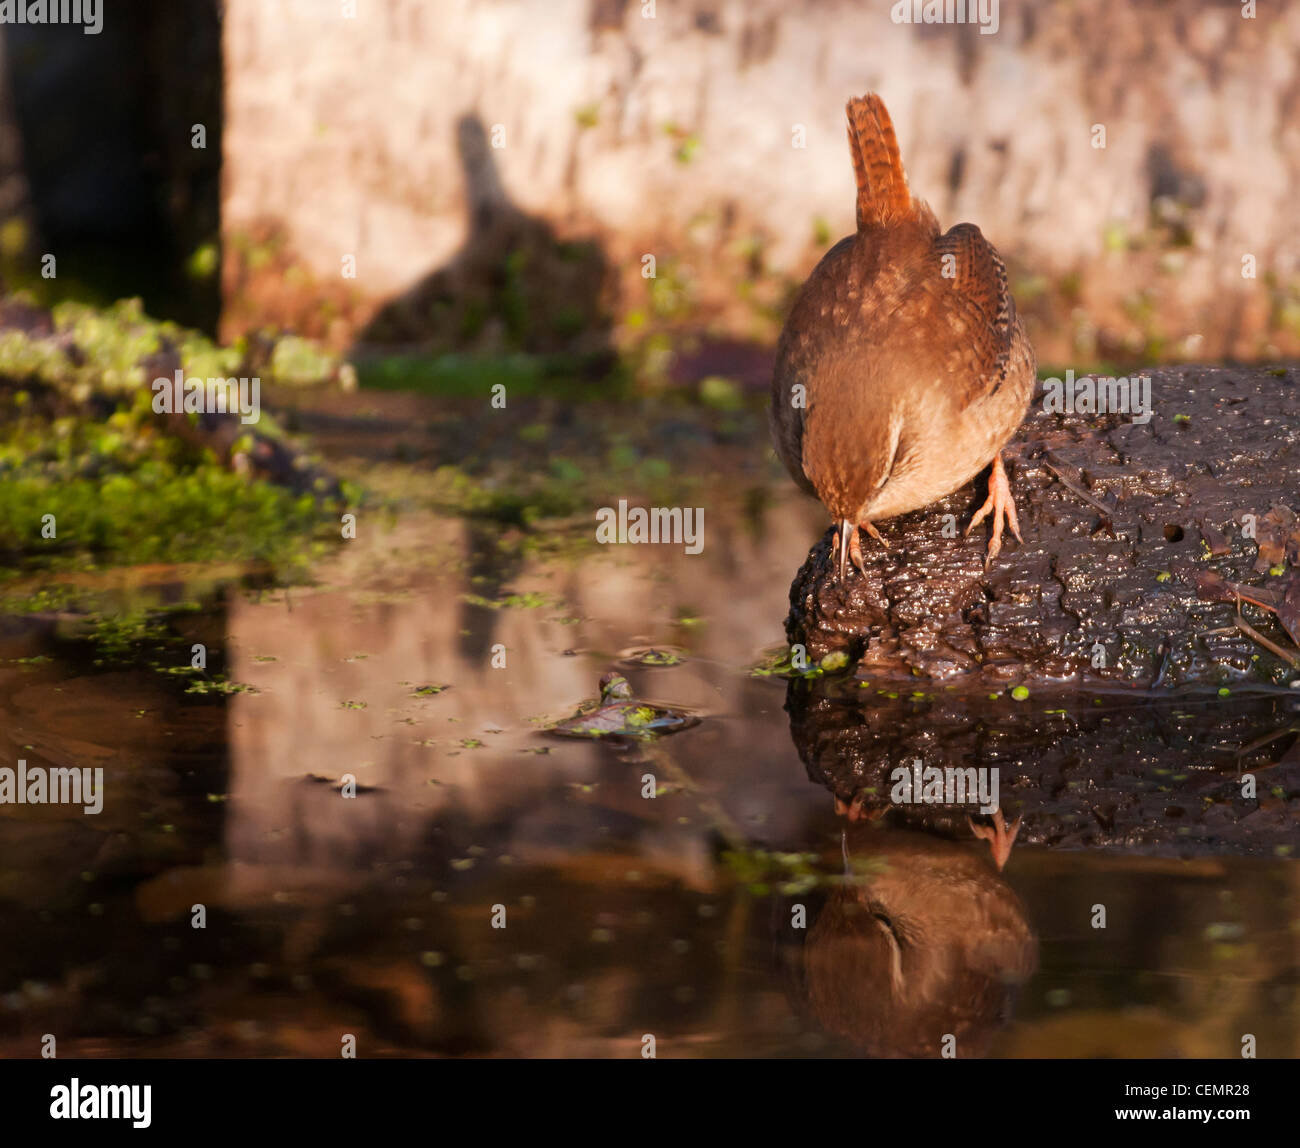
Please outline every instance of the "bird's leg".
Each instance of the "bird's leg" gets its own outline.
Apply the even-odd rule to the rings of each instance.
[[[866,520],[859,522],[859,527],[867,532],[867,534],[880,544],[884,549],[889,550],[887,542],[872,523]]]
[[[1004,518],[1017,540],[1023,542],[1019,529],[1016,508],[1000,453],[994,457],[988,487],[988,498],[972,519],[963,536],[968,537],[972,529],[991,513],[992,517],[992,535],[989,543],[985,565],[986,570],[1001,551]]]
[[[861,547],[860,536],[856,528],[852,535],[849,548],[849,556],[855,567],[866,577],[866,570]],[[888,544],[876,528],[871,522],[864,520],[857,525],[859,529],[864,530],[886,550],[889,550]]]
[[[874,821],[880,818],[887,810],[887,806],[876,806],[869,809],[864,809],[864,805],[874,795],[868,790],[864,788],[855,793],[850,802],[845,802],[841,797],[835,796],[835,811],[837,815],[847,817],[849,821],[854,822],[864,819]]]
[[[1017,818],[1008,828],[1000,807],[992,815],[993,827],[976,823],[973,818],[968,818],[969,825],[976,836],[989,841],[993,860],[998,870],[1002,870],[1008,859],[1020,827],[1021,817]]]
[[[864,559],[862,553],[859,529],[853,528],[849,545],[849,558],[853,565],[865,578],[866,572]]]
[[[840,572],[842,577],[846,574],[845,557],[866,577],[867,572],[862,552],[859,530],[864,530],[888,551],[888,545],[874,525],[865,519],[853,527],[848,520],[844,520],[835,532],[832,541],[832,553],[841,553]],[[847,541],[841,551],[842,532]]]

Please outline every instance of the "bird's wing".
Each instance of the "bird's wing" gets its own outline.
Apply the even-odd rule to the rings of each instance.
[[[815,489],[805,473],[802,456],[804,427],[809,405],[809,393],[817,374],[816,366],[825,340],[823,327],[827,320],[842,326],[848,322],[851,307],[857,307],[845,297],[845,266],[852,253],[854,237],[850,236],[838,242],[821,260],[797,297],[779,341],[772,383],[769,423],[776,452],[797,485],[807,493],[816,495]]]
[[[938,308],[933,311],[948,379],[952,380],[961,408],[994,395],[1013,371],[1019,369],[1021,356],[1013,352],[1018,341],[1024,341],[1002,259],[974,224],[959,224],[934,240],[939,274],[928,278]]]

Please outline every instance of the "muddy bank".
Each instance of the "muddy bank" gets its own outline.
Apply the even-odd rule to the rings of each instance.
[[[1048,414],[1040,395],[1007,453],[1024,543],[1010,539],[989,571],[984,569],[986,523],[965,540],[960,533],[984,497],[984,477],[927,509],[879,525],[889,550],[867,541],[867,578],[855,572],[844,586],[835,577],[829,529],[793,580],[786,629],[790,643],[803,643],[814,662],[837,650],[862,659],[863,671],[943,680],[971,676],[993,683],[1048,679],[1164,687],[1193,684],[1287,683],[1298,679],[1294,636],[1268,611],[1247,605],[1242,617],[1267,643],[1241,630],[1230,582],[1279,601],[1300,599],[1296,570],[1300,553],[1300,391],[1294,371],[1190,367],[1151,372],[1151,418],[1141,423],[1128,414]]]

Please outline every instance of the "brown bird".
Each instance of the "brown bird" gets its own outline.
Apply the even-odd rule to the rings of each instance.
[[[1038,939],[1021,899],[983,857],[952,842],[913,832],[856,827],[847,829],[842,838],[845,872],[808,932],[803,951],[804,992],[813,1013],[823,1027],[873,1057],[985,1056],[998,1030],[1010,1020],[1018,992],[1038,967]]]
[[[848,134],[857,182],[857,232],[836,244],[820,262],[798,295],[779,341],[772,391],[771,424],[777,452],[798,486],[821,500],[837,525],[838,574],[845,579],[849,560],[865,573],[858,528],[885,544],[874,523],[925,506],[963,486],[992,462],[987,499],[966,530],[993,514],[986,566],[1000,553],[1004,519],[1018,540],[1021,533],[1000,452],[1024,417],[1035,379],[1035,359],[1011,298],[1004,263],[976,226],[962,223],[943,233],[929,207],[909,192],[892,123],[880,96],[870,94],[847,103]]]

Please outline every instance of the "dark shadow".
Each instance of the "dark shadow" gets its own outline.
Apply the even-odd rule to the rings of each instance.
[[[458,649],[461,657],[474,664],[487,665],[491,663],[493,646],[498,637],[502,620],[502,611],[483,604],[496,600],[519,573],[523,564],[522,554],[517,550],[509,550],[500,546],[501,524],[479,519],[469,519],[465,525],[465,543],[467,555],[467,582],[474,590],[477,601],[462,599],[458,608],[459,624]]]
[[[16,137],[15,159],[26,182],[30,207],[20,264],[6,266],[8,287],[29,287],[46,305],[69,297],[98,303],[139,294],[148,313],[215,332],[220,305],[219,245],[223,99],[223,73],[218,0],[135,0],[102,6],[102,31],[88,36],[80,25],[7,24],[0,31],[0,78],[9,86],[11,115],[2,127]],[[42,279],[38,263],[45,252],[56,255],[56,278]],[[194,124],[203,126],[205,147],[194,147]]]
[[[469,222],[467,242],[445,267],[435,270],[381,309],[358,337],[362,347],[416,346],[435,352],[519,353],[574,356],[590,364],[613,366],[607,303],[610,275],[608,260],[595,240],[563,241],[548,223],[524,213],[511,202],[503,185],[483,123],[476,115],[465,115],[458,123],[458,146]]]

